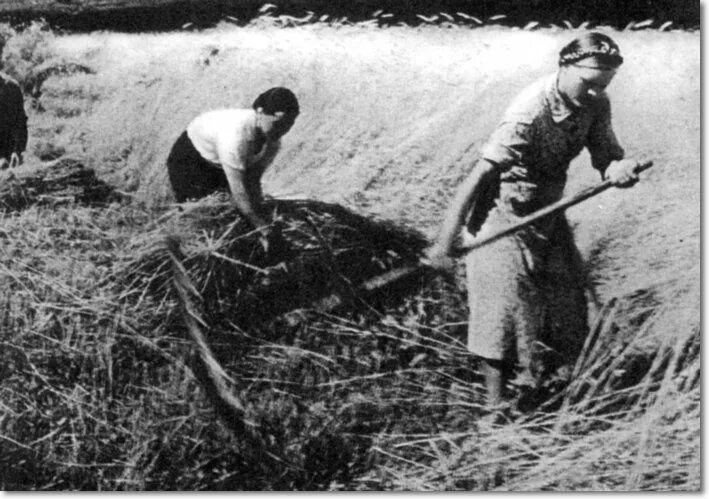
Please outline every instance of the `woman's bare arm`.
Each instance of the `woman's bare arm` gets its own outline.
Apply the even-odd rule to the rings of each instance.
[[[428,257],[433,265],[443,265],[443,260],[450,255],[455,238],[472,204],[481,191],[484,185],[493,180],[495,175],[495,166],[490,162],[484,159],[480,159],[473,168],[471,173],[459,187],[445,215],[437,240],[428,252]]]

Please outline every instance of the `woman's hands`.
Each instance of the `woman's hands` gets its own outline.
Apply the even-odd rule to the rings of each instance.
[[[604,178],[610,181],[613,186],[623,188],[631,187],[637,183],[639,179],[638,174],[638,169],[642,163],[635,159],[624,159],[617,161],[613,161],[606,170],[604,174]]]
[[[439,270],[449,270],[455,267],[455,261],[449,254],[449,249],[439,244],[435,244],[426,249],[424,257],[420,260],[422,264],[426,265]]]

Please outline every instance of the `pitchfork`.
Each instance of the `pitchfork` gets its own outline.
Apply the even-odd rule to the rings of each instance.
[[[611,180],[606,180],[596,185],[585,189],[573,195],[568,196],[523,218],[507,227],[493,233],[485,237],[460,246],[455,252],[455,257],[460,257],[474,250],[512,234],[521,229],[543,218],[568,208],[594,196],[612,187]],[[420,262],[394,269],[365,281],[355,288],[355,292],[359,295],[367,295],[407,278],[411,278],[433,269],[424,261],[420,260]],[[335,293],[319,300],[313,305],[312,309],[323,312],[329,312],[343,303],[343,299],[339,294]],[[646,161],[638,166],[634,172],[639,173],[648,169],[653,166],[653,161]]]

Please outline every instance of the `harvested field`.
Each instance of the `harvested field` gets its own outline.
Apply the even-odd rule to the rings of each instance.
[[[5,344],[24,346],[5,349],[5,365],[22,367],[6,371],[2,384],[14,394],[25,376],[41,372],[45,383],[37,387],[41,410],[45,402],[72,420],[77,411],[88,411],[85,431],[104,433],[129,417],[139,392],[161,385],[175,368],[186,396],[195,389],[186,334],[173,291],[166,237],[182,240],[180,260],[201,298],[211,347],[236,381],[233,392],[247,403],[247,418],[264,428],[269,455],[287,456],[293,463],[276,483],[270,475],[282,463],[259,459],[259,469],[247,468],[222,483],[224,488],[323,488],[323,482],[359,470],[369,454],[368,432],[394,424],[385,406],[380,417],[353,412],[342,419],[354,428],[352,436],[343,435],[339,426],[331,432],[318,424],[329,418],[329,410],[347,411],[347,400],[379,387],[378,378],[391,378],[395,394],[399,371],[442,340],[420,338],[422,343],[402,344],[394,323],[390,332],[358,332],[361,327],[391,320],[391,311],[415,307],[410,288],[405,296],[390,294],[373,301],[359,302],[360,296],[347,293],[362,280],[417,256],[424,242],[420,235],[319,202],[298,201],[273,203],[283,220],[283,234],[294,250],[290,259],[270,262],[254,234],[247,233],[232,208],[215,198],[163,213],[158,217],[129,208],[116,219],[116,212],[104,214],[73,208],[88,218],[75,218],[71,233],[55,229],[64,209],[42,218],[54,235],[54,259],[39,266],[16,262],[12,265],[27,270],[15,280],[5,273],[7,289],[14,292],[2,317],[8,333],[27,320],[40,334],[25,338],[9,336]],[[106,415],[96,414],[83,394],[65,399],[56,386],[66,383],[91,383],[99,392],[93,393],[113,406]],[[354,300],[330,314],[309,312],[308,304],[339,286],[346,288],[335,291]],[[62,257],[71,258],[76,252],[89,260],[76,264],[93,273],[75,277],[72,288],[56,284],[70,277],[62,273]],[[250,452],[264,452],[238,437],[230,437],[229,459],[247,459]],[[345,454],[322,470],[321,445],[330,440],[341,443]],[[2,475],[11,490],[28,478],[7,457]],[[143,227],[142,237],[126,240],[106,233],[127,223]],[[47,473],[75,481],[69,469],[56,465],[54,456],[41,464]],[[419,282],[421,296],[434,296],[450,285]],[[8,426],[29,438],[43,427],[26,419],[22,427]],[[95,243],[102,240],[117,243],[105,251],[106,259],[93,261]],[[25,254],[22,238],[16,243],[15,259]],[[278,428],[282,417],[297,425],[292,429]],[[416,411],[416,407],[400,401],[400,411]],[[70,445],[53,450],[62,454],[78,449]],[[51,360],[32,361],[44,357],[45,348],[52,348]],[[309,399],[325,404],[319,409],[307,407]],[[35,316],[20,316],[28,306],[37,311]],[[8,455],[16,459],[24,450],[15,447]],[[442,320],[440,307],[435,305],[434,322]],[[50,273],[57,276],[45,284],[39,280]],[[23,401],[8,397],[18,411]],[[91,227],[93,237],[77,237]],[[29,296],[22,292],[30,286],[37,291]],[[80,322],[64,323],[76,314]],[[96,483],[86,474],[88,489]],[[109,334],[110,351],[103,350]],[[135,435],[136,446],[144,436]]]
[[[445,205],[510,98],[531,80],[553,69],[555,49],[576,32],[557,29],[538,30],[332,26],[317,23],[291,29],[222,26],[205,32],[129,35],[103,33],[49,37],[49,46],[58,59],[77,63],[91,71],[49,76],[30,118],[32,139],[26,164],[7,180],[0,265],[0,487],[6,490],[489,490],[540,491],[698,490],[700,486],[699,97],[699,33],[673,31],[611,32],[628,60],[611,87],[616,131],[629,152],[656,160],[634,189],[609,191],[568,211],[600,301],[590,339],[568,388],[550,384],[545,405],[520,413],[508,426],[492,427],[479,420],[481,383],[464,347],[467,312],[460,280],[425,274],[376,296],[352,292],[359,284],[384,271],[413,262],[436,231]],[[192,116],[203,109],[231,105],[248,106],[261,88],[286,84],[298,93],[303,111],[264,182],[287,245],[278,255],[266,252],[258,235],[250,232],[221,195],[178,206],[171,204],[163,163],[170,146]],[[190,334],[195,323],[222,371],[219,380],[241,408],[226,418],[205,381],[206,365]],[[571,166],[569,193],[598,181],[584,155]],[[309,305],[336,293],[340,308],[313,310]],[[57,156],[64,173],[56,174],[40,159]]]

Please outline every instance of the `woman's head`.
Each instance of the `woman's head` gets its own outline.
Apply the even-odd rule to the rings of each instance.
[[[588,32],[568,43],[559,53],[559,72],[558,85],[559,91],[563,94],[574,104],[580,107],[584,106],[601,96],[615,75],[617,70],[623,62],[619,47],[611,38],[604,34],[596,32]]]
[[[278,112],[294,116],[299,115],[299,104],[297,99],[292,91],[284,87],[274,87],[259,95],[251,105],[254,110],[261,108],[265,114],[273,115]]]
[[[299,104],[297,99],[293,92],[286,88],[282,87],[274,87],[259,95],[252,104],[252,108],[257,112],[257,125],[266,135],[271,140],[277,140],[290,130],[296,119],[299,113]]]

